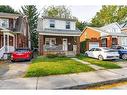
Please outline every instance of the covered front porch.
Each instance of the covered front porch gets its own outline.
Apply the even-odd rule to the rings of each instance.
[[[39,50],[40,54],[46,55],[47,54],[53,54],[68,55],[74,55],[78,54],[80,50],[80,46],[79,37],[77,36],[54,36],[44,35],[40,35],[39,38]]]
[[[1,28],[0,33],[0,59],[2,57],[4,53],[9,53],[14,51],[15,42],[15,38],[14,33],[13,35],[10,31],[6,30],[2,30]]]

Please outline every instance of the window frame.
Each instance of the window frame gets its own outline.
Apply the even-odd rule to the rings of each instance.
[[[71,22],[70,21],[66,21],[66,29],[71,29]]]
[[[5,28],[9,28],[9,19],[0,19],[0,26]],[[4,27],[3,25],[4,22]]]
[[[55,20],[54,19],[50,19],[49,22],[49,27],[51,28],[55,28]]]
[[[56,38],[45,38],[45,45],[51,45],[55,45],[56,43]],[[55,43],[53,44],[52,44],[52,40],[54,40]],[[46,44],[46,41],[49,41],[49,44]]]

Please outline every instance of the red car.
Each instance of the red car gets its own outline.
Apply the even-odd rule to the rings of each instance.
[[[33,54],[31,50],[26,48],[19,48],[21,49],[16,49],[15,52],[12,53],[11,57],[11,61],[16,61],[25,60],[29,60],[29,62],[32,58]]]

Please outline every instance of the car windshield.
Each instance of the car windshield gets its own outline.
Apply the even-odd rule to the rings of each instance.
[[[16,52],[20,52],[21,53],[30,51],[27,49],[16,49]]]

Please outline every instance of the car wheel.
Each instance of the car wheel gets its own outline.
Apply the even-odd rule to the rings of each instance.
[[[127,58],[127,54],[123,54],[122,57],[122,59],[126,60]]]
[[[85,55],[86,56],[88,57],[88,54],[86,52]]]
[[[103,60],[103,56],[101,55],[99,55],[98,58],[99,60]]]

